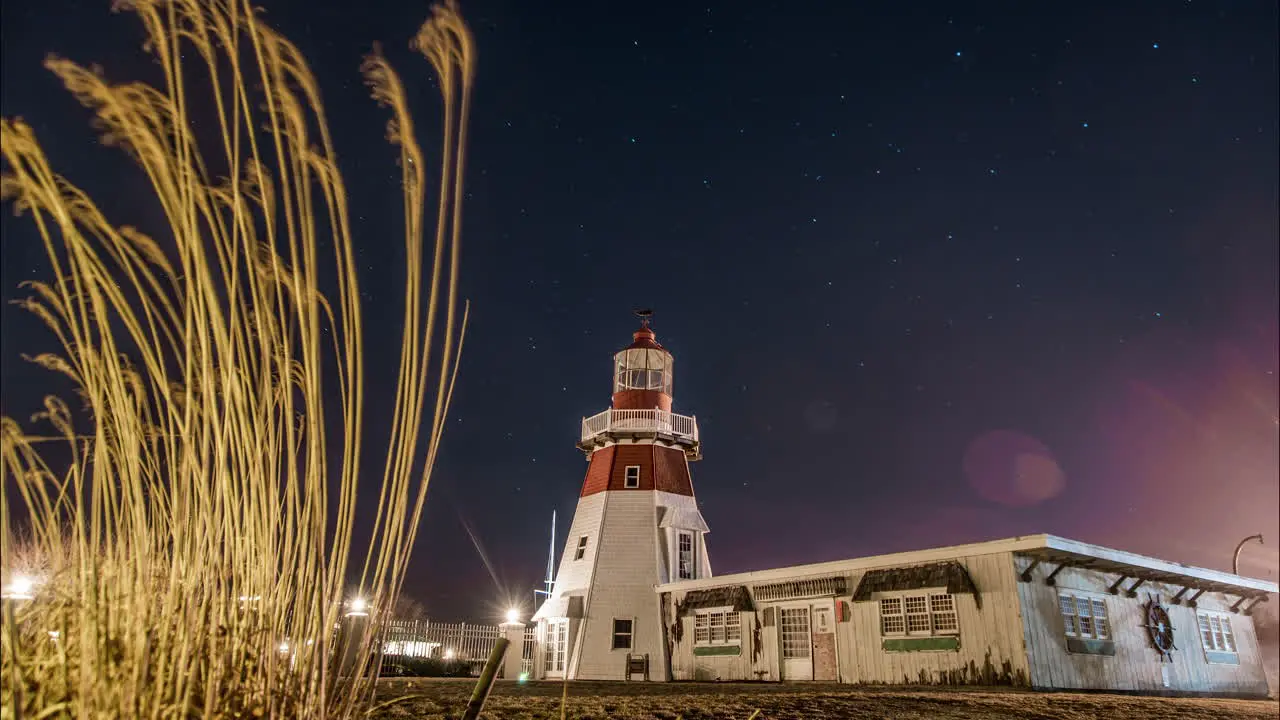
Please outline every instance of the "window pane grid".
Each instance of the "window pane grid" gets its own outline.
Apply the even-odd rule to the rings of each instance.
[[[888,597],[880,599],[880,622],[882,635],[921,635],[954,634],[958,632],[958,615],[956,611],[954,597],[949,594],[935,594],[901,597]]]
[[[693,542],[691,534],[685,533],[680,533],[678,537],[678,579],[693,579],[694,575]]]
[[[783,658],[810,658],[811,643],[808,608],[782,608],[780,612],[783,650]]]
[[[741,640],[741,615],[735,610],[715,610],[713,611],[698,611],[694,617],[694,640],[695,644],[707,645],[712,644],[739,644]]]
[[[1068,637],[1105,640],[1110,638],[1110,628],[1105,600],[1067,594],[1060,594],[1059,599],[1061,613],[1063,618],[1064,634]]]
[[[1203,645],[1205,650],[1216,652],[1237,653],[1238,651],[1233,632],[1230,625],[1230,618],[1226,616],[1208,613],[1197,613],[1197,619]]]

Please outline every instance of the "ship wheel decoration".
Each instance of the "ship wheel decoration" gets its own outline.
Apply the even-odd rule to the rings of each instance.
[[[1142,626],[1147,629],[1152,645],[1158,652],[1163,662],[1166,658],[1172,663],[1172,651],[1177,649],[1174,643],[1174,629],[1171,623],[1167,610],[1161,603],[1158,595],[1148,594],[1148,600],[1144,609],[1145,624]]]

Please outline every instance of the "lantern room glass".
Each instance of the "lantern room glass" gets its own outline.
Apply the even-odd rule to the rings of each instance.
[[[615,355],[615,370],[614,393],[629,390],[650,390],[662,392],[668,395],[672,395],[672,374],[673,356],[662,350],[642,348],[622,350]]]

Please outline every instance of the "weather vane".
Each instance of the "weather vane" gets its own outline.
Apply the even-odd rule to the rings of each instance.
[[[633,314],[641,320],[642,327],[647,328],[649,327],[649,322],[654,310],[646,308],[638,308],[633,311]]]

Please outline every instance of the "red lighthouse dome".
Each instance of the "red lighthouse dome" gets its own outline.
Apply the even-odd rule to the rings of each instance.
[[[614,356],[614,380],[612,407],[617,410],[647,410],[658,409],[668,412],[672,410],[672,381],[673,357],[656,339],[654,332],[649,327],[649,311],[640,311],[641,327],[633,333],[633,342]]]
[[[597,450],[617,444],[651,443],[658,446],[682,451],[690,461],[700,459],[701,453],[696,418],[672,413],[673,357],[657,340],[654,331],[648,326],[652,311],[642,310],[635,313],[641,320],[641,327],[633,333],[633,342],[614,355],[613,389],[611,408],[583,420],[579,447],[590,457]]]

